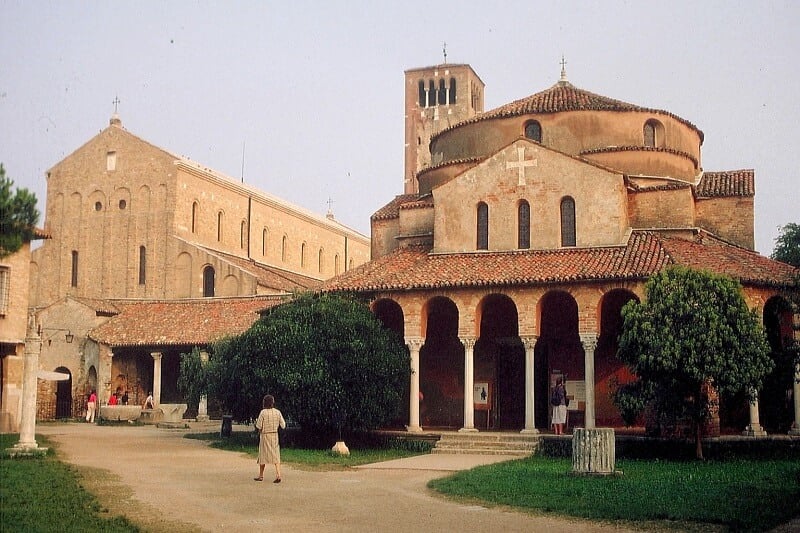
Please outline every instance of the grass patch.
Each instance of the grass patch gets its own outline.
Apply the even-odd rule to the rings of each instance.
[[[414,441],[385,439],[378,441],[371,441],[363,443],[355,442],[351,445],[347,440],[350,456],[342,456],[327,449],[317,449],[281,444],[281,462],[300,469],[313,470],[339,470],[360,465],[396,459],[429,453],[433,444]],[[245,453],[255,458],[258,454],[258,441],[255,432],[232,432],[230,437],[221,438],[218,432],[186,434],[186,438],[191,438],[206,441],[214,448]]]
[[[104,508],[92,494],[82,487],[78,472],[72,467],[57,460],[51,448],[44,457],[11,459],[5,451],[19,441],[19,434],[0,434],[0,523],[4,532],[40,532],[57,530],[61,533],[95,531],[114,533],[119,532],[139,532],[139,528],[123,516],[110,516],[108,509]],[[43,436],[37,436],[37,442],[44,447],[51,446]]]
[[[765,531],[800,515],[800,462],[793,460],[669,461],[649,460],[626,460],[617,462],[617,467],[624,475],[603,477],[570,475],[572,460],[534,457],[477,468],[430,482],[428,486],[444,494],[532,511],[560,514],[596,520],[618,520],[639,522],[662,521],[716,525],[738,531]]]

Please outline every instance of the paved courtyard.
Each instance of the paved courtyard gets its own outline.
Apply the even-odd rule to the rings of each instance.
[[[614,526],[546,516],[537,516],[501,508],[491,508],[447,500],[426,488],[427,481],[455,471],[508,457],[429,455],[375,464],[345,471],[303,471],[283,464],[283,483],[273,484],[269,466],[265,473],[265,482],[252,481],[257,472],[256,460],[243,454],[210,448],[202,441],[183,438],[186,431],[161,429],[150,426],[101,426],[79,423],[37,425],[37,432],[55,441],[62,460],[76,465],[101,469],[98,483],[102,486],[106,475],[109,484],[118,485],[121,500],[116,506],[105,490],[100,502],[115,512],[121,508],[135,517],[147,517],[146,526],[152,531],[176,531],[176,524],[186,531],[283,531],[328,532],[360,531],[427,532],[445,531],[562,532],[626,531]],[[218,431],[219,422],[205,425],[193,424],[192,431]]]

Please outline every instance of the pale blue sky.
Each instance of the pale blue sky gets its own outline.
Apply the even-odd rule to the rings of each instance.
[[[756,249],[767,256],[772,251],[778,225],[800,221],[797,136],[800,131],[800,36],[800,1],[735,2],[667,1],[536,2],[532,1],[384,2],[350,0],[275,2],[132,2],[0,1],[0,159],[16,185],[35,191],[44,210],[45,171],[107,126],[116,95],[124,127],[158,146],[240,179],[244,146],[244,181],[298,205],[324,215],[331,197],[336,219],[368,236],[370,214],[403,191],[403,70],[442,63],[442,42],[447,42],[448,63],[470,63],[486,85],[485,104],[487,110],[547,88],[558,80],[562,53],[566,58],[568,79],[577,87],[638,105],[668,110],[696,124],[705,134],[702,167],[712,171],[754,168],[756,173]]]

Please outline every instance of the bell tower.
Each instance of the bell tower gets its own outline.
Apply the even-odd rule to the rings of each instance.
[[[484,83],[468,64],[450,64],[445,63],[434,66],[405,70],[405,149],[404,194],[418,193],[419,189],[416,177],[418,171],[431,165],[431,157],[429,143],[432,136],[449,127],[470,118],[483,111],[484,101]]]

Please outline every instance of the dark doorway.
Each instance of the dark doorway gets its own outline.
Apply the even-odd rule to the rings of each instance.
[[[55,369],[56,372],[69,375],[68,380],[57,381],[56,400],[56,418],[73,418],[72,374],[66,367],[59,367]]]
[[[420,421],[423,426],[455,428],[463,427],[464,353],[464,347],[458,337],[458,323],[459,317],[457,307],[450,299],[443,297],[436,297],[427,302],[423,309],[423,323],[425,327],[425,343],[420,352],[420,390],[422,395],[420,405]]]

